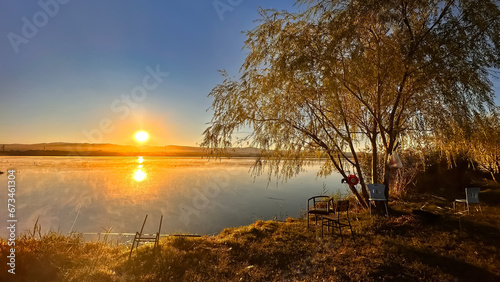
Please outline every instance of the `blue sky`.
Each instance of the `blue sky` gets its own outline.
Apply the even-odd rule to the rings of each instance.
[[[209,91],[222,80],[217,70],[225,69],[234,76],[243,62],[246,51],[242,49],[245,38],[241,32],[255,27],[258,7],[294,10],[293,0],[258,1],[254,0],[215,0],[231,8],[221,14],[214,7],[214,0],[169,1],[67,0],[16,1],[7,0],[2,4],[0,32],[3,36],[0,42],[0,133],[0,143],[79,142],[134,144],[133,135],[137,130],[147,130],[151,136],[150,145],[197,145],[202,139],[202,133],[211,118]]]
[[[212,101],[206,96],[221,79],[217,70],[225,69],[235,76],[244,59],[246,53],[242,49],[244,38],[241,31],[250,29],[254,26],[258,7],[284,9],[292,9],[293,1],[218,1],[232,8],[221,13],[214,8],[213,1],[120,1],[116,0],[94,1],[41,0],[46,9],[35,1],[9,1],[2,4],[0,32],[3,36],[0,42],[0,74],[1,86],[0,122],[1,143],[27,143],[60,141],[73,142],[90,142],[94,141],[124,144],[133,144],[132,134],[139,129],[150,131],[152,145],[178,144],[183,145],[196,145],[200,142],[202,133],[211,118],[211,113],[207,111]],[[113,104],[115,100],[122,100],[122,95],[130,95],[136,86],[141,86],[146,75],[148,67],[169,73],[154,89],[147,91],[147,95],[135,95],[140,99],[133,100],[135,108],[128,112],[122,107],[132,107],[127,103]],[[27,19],[37,30],[33,31],[23,18]],[[25,38],[20,39],[11,33]]]

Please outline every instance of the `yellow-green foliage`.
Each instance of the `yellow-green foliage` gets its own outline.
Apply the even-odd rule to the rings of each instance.
[[[160,251],[154,252],[152,245],[143,245],[128,259],[129,247],[103,242],[84,242],[81,237],[71,237],[50,233],[36,239],[26,236],[19,238],[17,246],[16,275],[17,281],[207,281],[271,281],[294,280],[298,281],[325,280],[418,280],[449,281],[458,280],[497,281],[500,276],[500,229],[500,207],[483,205],[484,216],[476,212],[471,215],[453,214],[448,202],[428,197],[420,199],[417,203],[392,202],[393,213],[390,217],[374,216],[364,213],[352,215],[356,241],[352,241],[346,229],[343,245],[337,234],[333,236],[329,233],[321,240],[319,227],[314,226],[308,231],[304,220],[288,218],[286,222],[258,221],[248,226],[224,229],[219,235],[196,238],[180,237],[161,238]],[[422,208],[440,214],[441,218],[435,223],[423,221],[410,211]],[[6,269],[3,265],[0,281],[10,281]],[[1,240],[1,257],[7,256],[6,241]]]

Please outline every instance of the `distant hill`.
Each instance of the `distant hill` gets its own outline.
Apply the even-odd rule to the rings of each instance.
[[[220,152],[209,151],[205,148],[185,146],[167,145],[169,146],[134,146],[110,144],[71,143],[56,142],[52,143],[26,144],[0,144],[0,156],[136,156],[140,155],[149,156],[177,156],[181,157],[194,156],[208,156],[212,153],[220,154]],[[222,156],[239,157],[257,157],[261,155],[261,150],[254,148],[235,148],[226,151]]]

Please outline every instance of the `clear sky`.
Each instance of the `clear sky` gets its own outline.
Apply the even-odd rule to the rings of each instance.
[[[294,0],[194,0],[187,1],[63,0],[20,1],[5,0],[0,11],[0,111],[0,143],[80,142],[134,144],[133,135],[138,129],[150,132],[150,145],[183,145],[196,146],[201,141],[203,132],[211,118],[209,91],[222,80],[217,70],[224,69],[234,76],[243,62],[246,51],[242,49],[245,36],[240,32],[251,29],[256,25],[258,7],[294,10]]]
[[[139,129],[149,131],[152,145],[196,145],[201,141],[203,132],[211,118],[209,91],[222,80],[217,70],[226,69],[234,76],[243,62],[246,51],[242,49],[245,37],[241,32],[256,25],[258,7],[294,10],[293,1],[220,0],[158,1],[89,0],[85,1],[52,0],[30,1],[8,1],[2,3],[0,14],[0,85],[0,143],[77,142],[97,142],[123,144],[134,144],[133,135]],[[214,2],[218,4],[219,10],[214,7]],[[156,73],[156,79],[150,72]]]

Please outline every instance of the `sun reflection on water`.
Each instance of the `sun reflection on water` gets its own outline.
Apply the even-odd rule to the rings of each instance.
[[[127,158],[116,160],[117,163],[110,167],[105,173],[105,177],[101,178],[101,180],[106,179],[104,184],[105,190],[101,190],[103,185],[99,186],[101,187],[100,193],[104,192],[104,197],[111,200],[115,203],[122,203],[122,205],[132,205],[145,202],[150,201],[158,197],[159,190],[158,179],[155,175],[155,163],[145,158],[137,156],[131,159]]]
[[[139,158],[138,156],[138,163],[140,164],[134,174],[134,179],[139,182],[143,181],[147,176],[145,172],[142,171],[144,159],[141,155]]]
[[[140,164],[138,155],[133,157],[24,157],[0,158],[0,166],[8,162],[14,167],[24,168],[23,177],[23,203],[27,205],[23,212],[23,225],[15,226],[22,230],[29,230],[38,217],[46,229],[83,232],[103,232],[100,226],[113,225],[113,232],[130,232],[144,221],[144,214],[164,215],[164,225],[161,231],[167,233],[180,232],[205,234],[220,232],[223,228],[249,224],[257,218],[271,218],[282,213],[299,216],[299,211],[303,208],[302,199],[307,198],[311,190],[303,189],[303,182],[313,187],[324,187],[327,182],[330,190],[341,186],[339,173],[330,178],[318,181],[315,170],[319,170],[320,165],[312,167],[305,175],[294,179],[282,186],[271,189],[266,177],[256,178],[249,175],[248,169],[256,161],[252,159],[225,159],[215,162],[199,158],[176,158],[144,157]],[[0,236],[8,237],[7,229],[0,228]],[[0,221],[4,222],[8,218],[0,211]],[[273,199],[286,197],[288,201],[278,202]],[[43,162],[43,165],[34,166],[32,161]],[[238,215],[227,211],[239,210]],[[157,232],[154,226],[149,232]],[[53,201],[56,194],[58,201]]]
[[[141,169],[140,167],[134,174],[134,178],[135,180],[141,182],[139,181],[143,181],[146,177],[146,175]]]

